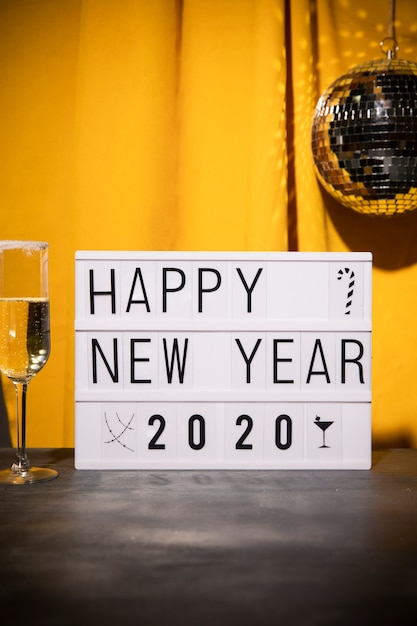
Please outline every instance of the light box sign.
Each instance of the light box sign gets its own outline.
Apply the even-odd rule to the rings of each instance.
[[[75,466],[79,469],[367,469],[371,468],[371,290],[372,258],[370,253],[257,253],[82,251],[76,253]]]

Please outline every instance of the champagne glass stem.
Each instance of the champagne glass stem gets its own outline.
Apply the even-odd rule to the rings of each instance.
[[[26,452],[26,398],[28,382],[19,383],[14,381],[14,385],[16,394],[16,432],[17,442],[16,459],[11,468],[14,473],[25,474],[30,471],[30,464]]]

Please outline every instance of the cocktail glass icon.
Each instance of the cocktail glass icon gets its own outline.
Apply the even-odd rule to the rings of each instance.
[[[325,431],[335,422],[331,421],[322,421],[320,417],[316,415],[315,423],[322,431],[323,440],[323,444],[319,447],[322,448],[327,448],[330,447],[326,445],[325,440]]]

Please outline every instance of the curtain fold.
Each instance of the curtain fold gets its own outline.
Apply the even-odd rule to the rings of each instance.
[[[83,249],[138,249],[171,248],[175,241],[175,186],[177,139],[177,109],[178,70],[177,47],[180,26],[177,0],[154,0],[150,2],[131,0],[116,2],[109,0],[83,0],[82,5],[78,68],[76,151],[75,161],[74,234],[76,246]]]
[[[296,207],[297,215],[297,231],[298,249],[305,251],[326,251],[328,247],[327,226],[326,216],[321,199],[320,188],[312,166],[311,143],[311,130],[312,116],[315,106],[320,94],[320,88],[316,75],[318,61],[317,56],[317,3],[309,0],[302,0],[298,2],[289,2],[288,7],[290,11],[290,28],[292,47],[292,90],[293,108],[292,112]]]
[[[286,249],[285,120],[285,90],[284,5],[280,0],[242,0],[237,7],[235,0],[226,0],[220,3],[207,0],[185,0],[183,4],[180,69],[179,122],[180,129],[178,183],[179,236],[176,246],[183,249]]]
[[[310,142],[311,122],[317,99],[328,85],[355,64],[380,56],[379,41],[387,33],[388,5],[374,0],[45,0],[2,0],[0,7],[0,176],[1,238],[49,240],[52,320],[52,354],[43,372],[31,382],[28,398],[28,442],[34,446],[72,446],[74,442],[74,254],[77,249],[212,250],[371,250],[374,255],[374,340],[373,375],[374,406],[373,429],[375,442],[417,445],[417,398],[411,394],[417,349],[417,330],[413,322],[417,301],[417,214],[390,220],[374,220],[341,207],[323,191],[314,173]],[[413,61],[417,56],[417,6],[414,0],[397,0],[396,25],[401,55]],[[2,382],[10,417],[14,412],[13,391],[7,381]]]

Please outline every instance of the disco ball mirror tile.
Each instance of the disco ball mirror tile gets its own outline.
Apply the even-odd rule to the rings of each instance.
[[[387,215],[400,214],[417,209],[417,64],[405,60],[385,58],[371,61],[357,66],[339,78],[322,94],[315,111],[312,128],[312,149],[316,174],[326,190],[344,205],[361,213]]]

